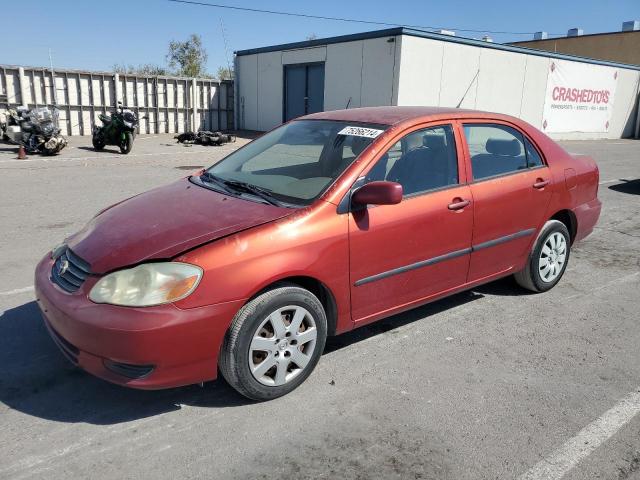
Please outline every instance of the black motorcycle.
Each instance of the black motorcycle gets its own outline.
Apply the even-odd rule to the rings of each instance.
[[[95,149],[99,151],[103,149],[106,145],[114,145],[118,146],[122,154],[127,154],[131,151],[135,137],[136,132],[136,128],[139,122],[136,114],[132,111],[123,107],[122,102],[118,102],[118,105],[112,115],[100,114],[99,117],[103,124],[101,127],[94,127],[92,138],[92,143]]]
[[[232,135],[223,133],[219,131],[214,132],[203,130],[196,132],[198,133],[190,131],[173,136],[179,143],[186,144],[213,145],[220,146],[223,144],[237,141],[236,137]]]
[[[56,126],[57,110],[52,111],[45,107],[28,110],[25,106],[7,111],[6,122],[0,124],[0,137],[13,144],[23,145],[27,153],[32,154],[39,153],[47,155],[53,155],[59,153],[67,144],[66,140],[60,133],[60,129]]]

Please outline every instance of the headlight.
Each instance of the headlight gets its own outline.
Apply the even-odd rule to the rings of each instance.
[[[143,264],[133,268],[112,273],[99,280],[91,290],[89,297],[93,302],[125,306],[143,307],[163,304],[177,301],[186,297],[195,290],[203,274],[202,269],[193,265],[175,262]]]
[[[51,258],[54,260],[58,259],[62,254],[66,251],[67,247],[66,243],[62,243],[60,244],[55,246],[51,251]]]

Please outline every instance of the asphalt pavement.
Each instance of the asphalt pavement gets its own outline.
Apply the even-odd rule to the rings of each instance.
[[[0,479],[114,478],[353,479],[640,479],[640,141],[622,140],[561,142],[571,152],[593,155],[600,166],[603,213],[594,234],[574,247],[567,271],[558,286],[546,294],[528,294],[507,278],[331,339],[316,370],[301,387],[288,396],[266,403],[250,403],[221,381],[164,391],[137,391],[115,386],[75,369],[60,354],[44,329],[33,297],[33,269],[40,258],[67,235],[75,231],[103,207],[211,164],[248,140],[220,147],[180,146],[168,135],[138,137],[130,156],[115,151],[93,152],[88,137],[75,137],[62,155],[15,160],[15,148],[0,144],[0,425]]]

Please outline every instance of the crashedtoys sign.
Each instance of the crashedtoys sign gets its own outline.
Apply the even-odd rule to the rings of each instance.
[[[591,133],[608,132],[610,124],[617,81],[618,73],[616,68],[559,60],[552,60],[549,68],[542,126],[544,131],[550,133],[573,132],[587,132]]]

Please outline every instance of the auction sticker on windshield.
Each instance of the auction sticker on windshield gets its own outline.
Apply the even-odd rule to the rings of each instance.
[[[353,126],[347,126],[340,131],[337,135],[343,135],[364,137],[369,138],[375,138],[381,134],[383,130],[361,127]]]

